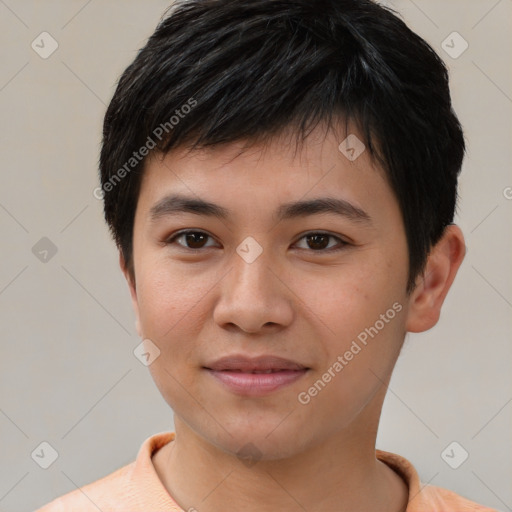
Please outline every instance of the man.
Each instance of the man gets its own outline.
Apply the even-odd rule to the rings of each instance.
[[[129,286],[137,322],[156,385],[174,412],[176,432],[154,434],[143,443],[136,461],[43,507],[40,511],[79,510],[275,511],[407,512],[492,510],[442,488],[421,485],[413,465],[401,456],[374,449],[386,389],[407,332],[422,332],[433,327],[464,256],[464,237],[453,221],[464,143],[462,130],[451,106],[447,70],[432,48],[390,11],[369,0],[192,0],[177,2],[121,78],[105,117],[98,196],[104,198],[105,216],[120,252],[120,264]]]

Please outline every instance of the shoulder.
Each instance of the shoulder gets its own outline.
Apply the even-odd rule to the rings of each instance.
[[[438,487],[437,486],[425,485],[420,492],[423,493],[423,501],[428,503],[432,510],[441,510],[445,512],[500,512],[496,509],[487,507],[470,500],[450,490]]]
[[[406,512],[500,512],[495,509],[481,505],[447,489],[422,483],[416,470],[412,463],[402,456],[392,453],[380,450],[376,450],[377,459],[391,467],[405,482],[409,490],[409,496]]]
[[[181,510],[169,494],[159,479],[152,461],[152,456],[161,448],[172,441],[176,435],[172,432],[160,432],[149,437],[143,442],[134,461],[103,477],[93,482],[78,488],[53,500],[34,512],[99,512],[112,512],[122,510],[138,511],[157,510]]]
[[[38,509],[34,512],[66,512],[72,510],[75,512],[97,512],[99,508],[104,512],[113,511],[116,504],[119,505],[120,497],[129,507],[129,498],[130,476],[135,462],[133,462],[93,482],[74,490],[55,499],[41,508]]]

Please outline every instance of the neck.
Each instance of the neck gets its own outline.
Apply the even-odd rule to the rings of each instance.
[[[321,444],[310,447],[288,458],[275,460],[242,460],[235,455],[221,450],[198,435],[176,416],[175,421],[176,439],[157,452],[153,459],[158,475],[174,500],[185,510],[199,510],[203,512],[220,512],[227,508],[249,512],[269,512],[278,509],[282,512],[296,512],[302,510],[330,510],[338,512],[352,512],[359,509],[368,512],[403,512],[407,507],[408,490],[404,481],[390,468],[375,458],[375,441],[378,421],[364,423],[368,418],[360,417],[366,428],[349,427],[325,440]]]

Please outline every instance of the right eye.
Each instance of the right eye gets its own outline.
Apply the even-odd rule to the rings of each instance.
[[[178,243],[179,246],[186,249],[189,249],[194,251],[199,250],[205,247],[210,247],[204,245],[205,240],[212,237],[208,234],[202,231],[194,230],[183,230],[176,233],[166,240],[166,244],[173,244]],[[183,243],[178,242],[181,238],[185,242]]]

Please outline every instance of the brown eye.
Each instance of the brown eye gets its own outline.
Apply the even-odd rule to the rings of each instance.
[[[300,240],[306,240],[306,247],[300,247],[303,249],[315,252],[321,252],[326,253],[335,252],[342,249],[349,244],[338,237],[328,233],[317,232],[313,232],[303,236]],[[193,250],[200,250],[204,248],[212,247],[212,245],[206,245],[207,240],[213,238],[206,233],[201,231],[188,230],[179,232],[166,241],[166,244],[177,244],[183,248]],[[330,240],[338,242],[333,245],[330,244]]]
[[[183,235],[185,238],[187,245],[191,248],[202,248],[204,244],[206,239],[208,236],[203,233],[188,233]]]
[[[327,233],[318,232],[315,232],[304,235],[300,240],[306,240],[306,247],[302,247],[300,248],[316,252],[327,252],[325,253],[334,252],[342,249],[348,244],[338,237]],[[329,246],[330,240],[334,240],[339,243]]]
[[[178,245],[185,248],[192,249],[201,249],[208,246],[205,245],[206,240],[212,237],[206,233],[201,231],[183,231],[176,234],[166,241],[167,244],[172,244],[181,239],[185,242],[179,242]]]
[[[307,242],[310,248],[317,250],[325,249],[328,245],[329,239],[330,237],[327,235],[320,234],[316,234],[314,235],[310,235],[306,236]]]

